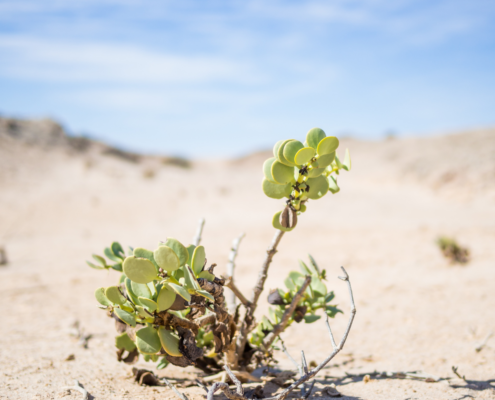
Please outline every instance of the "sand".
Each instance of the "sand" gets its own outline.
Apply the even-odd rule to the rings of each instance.
[[[368,142],[346,139],[341,146],[350,148],[354,170],[339,177],[341,192],[310,203],[295,230],[284,237],[270,270],[266,289],[277,288],[290,270],[297,270],[297,259],[305,259],[310,252],[327,273],[327,287],[335,291],[337,304],[345,311],[330,322],[338,339],[343,332],[350,312],[346,285],[337,278],[343,264],[351,277],[357,308],[356,320],[344,349],[319,376],[313,398],[323,398],[322,389],[333,383],[347,399],[495,399],[495,336],[479,351],[475,350],[495,328],[495,130],[482,130],[435,137]],[[0,399],[81,399],[81,393],[63,390],[77,378],[96,399],[156,399],[175,397],[167,387],[142,387],[133,382],[129,366],[117,362],[113,343],[114,325],[98,307],[93,296],[95,288],[115,284],[119,274],[91,269],[84,262],[115,240],[127,245],[151,248],[169,235],[187,243],[192,241],[199,217],[207,218],[203,238],[209,262],[217,262],[219,272],[224,272],[232,239],[245,231],[236,266],[236,281],[241,290],[248,296],[274,232],[270,217],[283,206],[281,201],[265,198],[260,187],[262,162],[270,153],[259,153],[237,160],[195,161],[190,169],[162,164],[159,157],[146,157],[134,162],[94,150],[84,151],[61,144],[28,143],[10,135],[0,134],[0,245],[5,247],[9,263],[0,267],[3,316],[0,325]],[[296,324],[282,335],[291,354],[298,359],[303,348],[309,361],[321,361],[332,349],[323,321],[310,325]],[[453,236],[472,253],[470,264],[452,266],[441,254],[434,241],[441,235]],[[344,380],[345,374],[363,374],[375,371],[401,372],[418,371],[443,379],[432,381],[380,377],[364,383],[362,376]],[[191,367],[184,370],[172,366],[157,373],[161,376],[191,378],[200,372]],[[85,350],[71,334],[74,321],[93,336]],[[204,398],[198,387],[181,389],[191,400]],[[283,353],[277,353],[281,368],[293,368]],[[258,317],[267,309],[266,290],[258,311]],[[451,367],[456,366],[467,382],[454,376]],[[140,361],[138,367],[153,369],[153,364]]]

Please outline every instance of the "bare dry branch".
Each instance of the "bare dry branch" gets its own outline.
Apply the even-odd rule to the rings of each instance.
[[[256,309],[259,298],[264,288],[264,285],[267,278],[268,270],[274,255],[277,251],[277,248],[285,232],[277,230],[270,246],[267,250],[267,254],[264,261],[258,277],[258,281],[255,287],[254,287],[249,307],[247,308],[245,316],[240,328],[240,331],[237,340],[237,353],[240,355],[244,354],[248,331],[253,328],[254,313]]]
[[[337,348],[337,344],[336,343],[330,326],[329,321],[328,315],[326,313],[326,325],[329,332],[330,337],[332,344],[332,345],[334,349]]]
[[[247,399],[243,396],[231,391],[228,384],[224,382],[215,382],[210,388],[207,395],[207,400],[214,400],[214,395],[216,391],[221,390],[222,390],[227,398],[231,400],[245,400]]]
[[[173,390],[181,400],[188,400],[188,399],[184,394],[180,393],[176,387],[164,377],[163,376],[160,380],[166,383],[169,388]]]
[[[461,376],[458,372],[458,367],[454,366],[452,366],[452,370],[457,377],[465,381],[466,381],[466,380],[465,376]]]
[[[241,383],[237,378],[232,372],[226,364],[224,367],[224,369],[227,373],[232,381],[236,386],[236,392],[237,394],[242,396],[244,395],[244,391]]]
[[[198,226],[195,237],[193,239],[193,243],[195,246],[199,246],[200,243],[202,238],[202,233],[205,222],[205,219],[203,218],[202,217],[199,221]]]
[[[74,380],[75,386],[68,386],[61,388],[64,390],[74,390],[78,391],[83,395],[83,399],[86,400],[90,400],[91,396],[92,397],[86,389],[82,386],[78,380]]]
[[[241,235],[233,240],[231,250],[229,256],[229,261],[227,265],[227,277],[231,278],[232,285],[233,285],[235,265],[235,259],[236,259],[239,247],[241,241],[245,235],[243,232]],[[236,303],[235,296],[240,297],[234,291],[233,289],[228,286],[230,290],[225,291],[226,298],[227,304],[227,308],[230,314],[235,314]]]
[[[303,284],[299,290],[294,296],[290,305],[285,311],[281,319],[280,323],[274,326],[273,331],[268,334],[263,341],[263,345],[265,349],[268,349],[275,339],[284,331],[287,326],[288,322],[299,302],[303,296],[305,291],[309,285],[311,281],[311,276],[307,275]]]
[[[281,337],[279,335],[279,339],[282,347],[282,350],[286,355],[292,362],[295,366],[296,368],[299,372],[302,377],[304,374],[301,365],[297,363],[293,357],[290,354],[286,348],[284,343]]]
[[[301,364],[305,374],[309,373],[308,372],[308,367],[305,356],[303,349],[301,352]]]

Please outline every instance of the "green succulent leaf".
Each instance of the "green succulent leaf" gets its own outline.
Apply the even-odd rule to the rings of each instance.
[[[278,161],[273,161],[271,168],[271,172],[274,181],[280,185],[286,184],[294,180],[294,167],[285,165]]]
[[[196,246],[192,244],[187,247],[187,248],[189,256],[187,263],[188,265],[192,265],[192,257],[194,253]]]
[[[95,292],[95,297],[96,299],[101,305],[106,306],[112,306],[112,302],[106,297],[105,292],[105,288],[97,288]]]
[[[310,259],[310,268],[313,272],[312,273],[318,276],[320,275],[320,271],[318,266],[316,262],[312,256],[310,255],[312,254],[308,254],[308,258]]]
[[[191,301],[191,297],[188,291],[183,287],[177,284],[169,282],[167,282],[166,285],[170,290],[172,290],[183,298],[187,301],[189,302]]]
[[[181,266],[185,265],[188,261],[189,260],[189,256],[188,249],[180,242],[176,239],[172,238],[167,238],[167,239],[164,244],[165,245],[169,247],[175,252],[179,259],[180,265]]]
[[[94,264],[88,261],[86,261],[87,265],[94,269],[101,270],[107,269],[105,267],[101,267]]]
[[[329,293],[325,296],[325,302],[328,303],[334,299],[335,295],[333,291]]]
[[[156,366],[157,369],[160,370],[166,368],[169,364],[169,363],[165,357],[162,357],[159,362]]]
[[[172,289],[164,287],[160,292],[157,299],[157,306],[158,312],[168,310],[173,304],[175,302],[177,293]]]
[[[197,292],[196,293],[201,296],[207,298],[209,300],[213,303],[215,302],[214,297],[208,292],[204,290],[200,289],[195,291]]]
[[[102,257],[95,254],[93,254],[92,257],[104,268],[109,268],[108,264],[107,266],[106,260]]]
[[[117,242],[113,242],[111,245],[111,249],[113,254],[123,260],[125,257],[125,253],[121,245]]]
[[[138,301],[138,296],[133,292],[132,285],[132,281],[128,278],[126,276],[124,283],[126,290],[127,294],[130,298],[134,304],[139,305],[141,304],[139,300]]]
[[[153,312],[158,309],[158,305],[157,302],[145,297],[139,297],[139,302],[151,312]]]
[[[327,290],[325,284],[316,276],[312,276],[312,280],[311,281],[310,286],[313,291],[314,292],[321,296],[325,296],[327,294]]]
[[[299,150],[295,156],[295,163],[298,165],[302,165],[307,163],[314,157],[315,153],[315,152],[314,148],[310,147],[304,147]]]
[[[315,178],[321,175],[322,175],[325,170],[325,168],[312,168],[308,173],[308,177],[311,178]]]
[[[158,266],[154,258],[154,254],[152,251],[142,248],[135,248],[133,252],[133,255],[138,258],[143,258],[147,259],[152,262],[155,267],[157,272],[158,272]]]
[[[291,194],[292,188],[290,183],[283,185],[273,183],[266,179],[263,179],[262,187],[265,194],[267,196],[274,199],[280,199],[286,197],[288,198]]]
[[[181,268],[184,270],[185,288],[191,293],[193,293],[200,288],[195,276],[194,275],[191,268],[187,265]],[[203,246],[199,246],[196,250],[200,247],[202,247]]]
[[[122,263],[117,263],[119,264],[115,264],[111,266],[111,268],[119,272],[123,272]]]
[[[305,315],[304,318],[305,322],[309,324],[315,322],[321,318],[321,316],[317,315],[313,315],[309,314],[311,315]]]
[[[136,322],[135,317],[134,315],[124,310],[115,307],[114,311],[115,315],[125,323],[130,326],[134,327],[136,326]]]
[[[309,178],[306,182],[310,189],[306,194],[308,198],[313,199],[319,199],[324,196],[328,192],[329,188],[329,180],[323,175],[316,178]]]
[[[134,282],[131,282],[131,286],[132,290],[136,297],[141,297],[149,299],[153,298],[152,297],[152,295],[148,285]]]
[[[343,164],[343,169],[347,171],[350,171],[351,169],[351,161],[350,154],[348,149],[346,149],[345,156]]]
[[[321,140],[319,144],[318,143],[317,151],[319,155],[329,154],[333,152],[337,149],[339,145],[339,140],[335,137],[331,136],[325,138]]]
[[[277,153],[276,157],[279,162],[287,166],[295,166],[295,164],[290,162],[290,161],[285,158],[284,155],[285,146],[289,143],[296,140],[292,139],[287,139],[289,140],[285,140],[280,146]],[[273,176],[273,171],[272,174]]]
[[[121,258],[116,256],[109,247],[108,247],[104,249],[104,253],[107,258],[117,263],[121,263],[122,261],[122,259]]]
[[[320,155],[317,160],[318,164],[318,168],[324,168],[332,164],[332,163],[335,159],[336,154],[335,152],[331,152],[331,153]]]
[[[136,347],[136,345],[130,338],[126,332],[125,332],[120,335],[116,336],[115,341],[115,346],[119,349],[124,349],[129,352],[133,351]]]
[[[216,276],[207,271],[203,271],[199,273],[198,278],[202,278],[207,280],[211,282],[213,282]]]
[[[149,355],[153,355],[159,352],[162,346],[158,334],[157,330],[152,327],[146,327],[141,329],[136,332],[136,344],[138,349],[141,353]]]
[[[335,177],[331,176],[328,177],[329,187],[329,191],[333,194],[338,193],[340,190],[339,186],[337,185],[337,181]]]
[[[309,147],[311,147],[316,150],[320,141],[324,139],[326,136],[325,132],[319,128],[313,128],[307,133],[306,138],[306,142]]]
[[[200,246],[196,247],[193,254],[191,266],[193,270],[196,275],[200,273],[202,271],[205,264],[206,258],[205,250],[203,246]]]
[[[274,157],[277,158],[278,156],[278,152],[280,148],[280,147],[285,141],[286,140],[281,140],[277,142],[276,142],[275,146],[274,144],[273,153]]]
[[[155,266],[149,259],[143,258],[138,258],[134,256],[128,256],[124,261],[123,266],[123,270],[127,277],[133,281],[133,282],[146,284],[154,280],[158,280],[157,272]]]
[[[112,303],[122,305],[120,304],[125,304],[127,300],[122,294],[120,291],[119,287],[115,286],[112,286],[105,289],[105,295]]]
[[[266,179],[271,182],[274,182],[274,179],[272,175],[271,170],[272,165],[276,160],[277,159],[273,157],[266,160],[263,165],[263,171],[265,178]]]
[[[296,155],[304,146],[302,143],[296,140],[295,140],[288,142],[284,147],[283,153],[284,157],[289,163],[293,164],[297,164],[299,165],[295,160]]]
[[[339,309],[335,306],[326,306],[325,311],[327,315],[331,318],[334,318],[338,312],[343,313],[342,310]]]
[[[154,253],[155,260],[160,268],[168,272],[172,272],[180,268],[180,262],[179,258],[176,254],[173,249],[165,245],[162,245],[157,248]]]

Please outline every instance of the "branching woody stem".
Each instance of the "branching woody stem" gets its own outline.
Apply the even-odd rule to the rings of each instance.
[[[248,334],[253,324],[254,313],[256,309],[259,298],[264,288],[264,285],[267,278],[268,270],[274,255],[277,251],[277,248],[285,232],[278,230],[277,231],[268,250],[260,272],[258,277],[258,281],[255,287],[254,287],[249,307],[247,308],[245,317],[242,323],[237,341],[237,353],[240,357],[244,352]]]
[[[274,327],[273,331],[269,333],[266,337],[263,342],[263,348],[268,349],[275,339],[284,331],[287,326],[289,322],[290,318],[293,314],[297,305],[302,298],[305,291],[311,282],[311,276],[307,275],[305,280],[299,291],[295,294],[289,307],[285,310],[280,322],[276,325]]]
[[[240,300],[243,305],[247,308],[249,307],[251,303],[249,302],[236,286],[231,278],[230,277],[226,279],[224,286],[230,289],[235,296],[236,297]],[[235,301],[234,303],[234,312],[228,311],[232,313],[231,314],[235,313]]]

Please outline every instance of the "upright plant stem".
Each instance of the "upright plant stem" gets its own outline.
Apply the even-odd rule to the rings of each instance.
[[[266,256],[259,274],[257,283],[253,290],[249,306],[247,307],[245,316],[240,328],[239,335],[237,339],[237,353],[240,358],[243,355],[247,339],[248,334],[252,328],[254,317],[254,313],[256,309],[259,298],[264,289],[264,285],[268,275],[268,270],[274,256],[277,251],[277,248],[285,232],[278,230],[277,231],[268,250]]]

